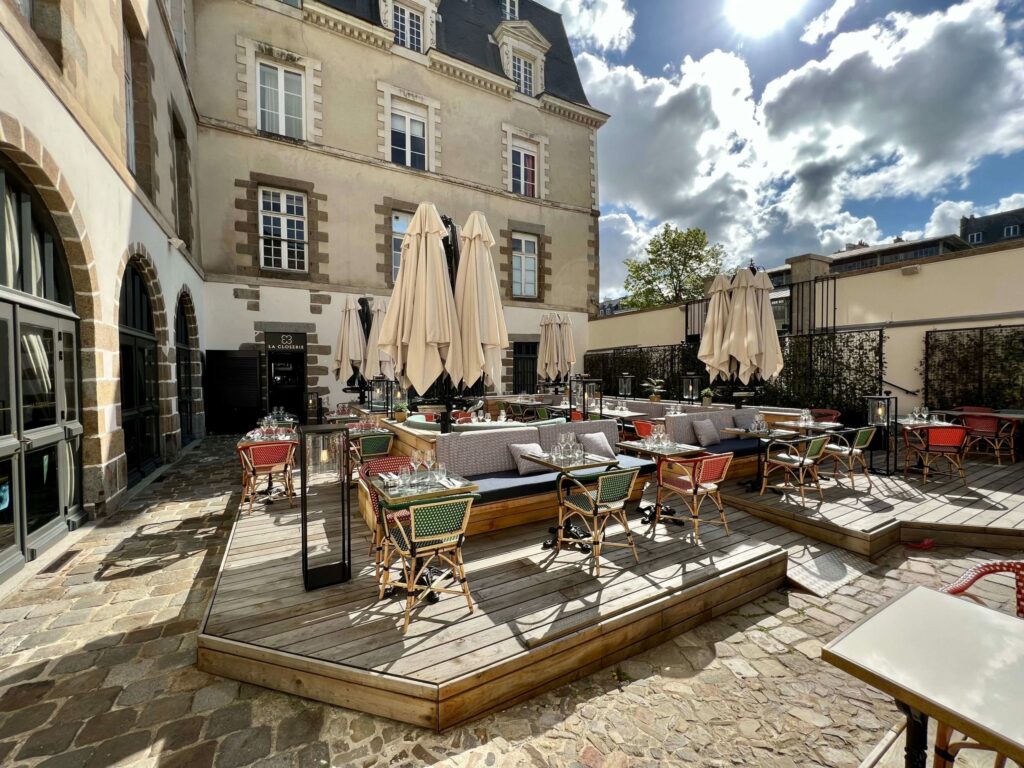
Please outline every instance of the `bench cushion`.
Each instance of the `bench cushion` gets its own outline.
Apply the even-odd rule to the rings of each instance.
[[[448,471],[466,477],[516,470],[516,466],[508,447],[512,444],[538,443],[538,430],[533,427],[518,427],[520,428],[497,429],[475,432],[463,432],[438,435],[435,444],[437,460],[446,464]]]
[[[705,449],[709,452],[719,454],[731,452],[737,457],[756,455],[758,450],[758,440],[754,438],[746,439],[732,438],[720,442]]]
[[[547,493],[555,493],[555,484],[558,476],[558,472],[545,472],[521,477],[515,469],[481,476],[473,477],[472,481],[478,486],[479,503],[483,504]],[[645,459],[619,454],[617,458],[621,469],[640,469],[641,476],[651,474],[655,467],[653,462]],[[603,470],[595,470],[594,472],[580,473],[574,476],[585,482],[599,474]],[[552,516],[557,517],[552,501]]]

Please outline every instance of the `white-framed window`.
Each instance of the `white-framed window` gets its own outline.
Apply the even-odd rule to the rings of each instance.
[[[983,239],[983,233],[979,232],[973,232],[968,234],[967,240],[969,244],[978,244],[982,243]]]
[[[1007,225],[1004,229],[1004,238],[1018,237],[1020,234],[1020,225],[1016,224],[1011,225]]]
[[[502,0],[503,14],[504,19],[509,20],[516,20],[518,17],[518,0]]]
[[[402,244],[404,237],[412,218],[413,214],[405,211],[392,211],[391,217],[391,221],[392,281],[393,284],[397,279],[401,264],[401,258]]]
[[[514,54],[512,56],[512,72],[517,91],[527,96],[534,96],[534,89],[533,60]]]
[[[262,268],[295,271],[307,271],[308,232],[307,227],[307,200],[303,193],[260,186],[258,190],[260,211],[260,248],[261,264]]]
[[[512,232],[512,293],[514,297],[537,298],[538,239],[534,235]]]
[[[304,77],[301,71],[286,68],[278,64],[262,61],[258,63],[258,90],[257,108],[259,129],[265,132],[277,134],[300,140],[304,139]]]
[[[124,96],[125,100],[126,155],[126,162],[129,170],[134,174],[136,169],[134,109],[133,83],[132,74],[131,41],[126,27],[123,31]]]
[[[537,155],[535,150],[515,145],[512,150],[512,192],[528,197],[537,197]]]
[[[427,170],[427,126],[425,117],[413,115],[393,107],[391,114],[391,162],[421,170]]]
[[[394,42],[415,52],[422,52],[423,28],[423,15],[405,6],[396,3],[393,8],[393,15],[392,19],[394,32]]]

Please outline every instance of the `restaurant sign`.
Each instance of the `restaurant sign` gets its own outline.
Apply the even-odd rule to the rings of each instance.
[[[306,347],[306,333],[285,333],[267,332],[265,335],[265,341],[267,352],[279,351],[277,352],[301,351],[305,351]]]

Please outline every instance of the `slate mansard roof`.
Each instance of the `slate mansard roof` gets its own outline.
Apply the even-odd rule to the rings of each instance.
[[[500,0],[440,0],[438,8],[437,47],[441,52],[500,76],[507,76],[502,67],[498,47],[491,36],[503,20]],[[532,0],[520,0],[518,20],[531,22],[551,46],[545,58],[545,92],[550,95],[580,105],[589,106],[574,60],[572,50],[560,15]],[[323,4],[383,28],[377,0],[317,0]]]

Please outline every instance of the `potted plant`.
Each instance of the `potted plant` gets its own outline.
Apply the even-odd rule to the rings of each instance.
[[[640,386],[649,397],[650,401],[659,403],[665,390],[665,380],[656,378],[647,378]]]
[[[711,405],[714,393],[710,387],[706,387],[701,391],[702,405],[706,407]]]
[[[408,412],[408,405],[395,405],[393,411],[394,409],[394,416],[396,422],[400,423],[404,422],[407,418]]]

